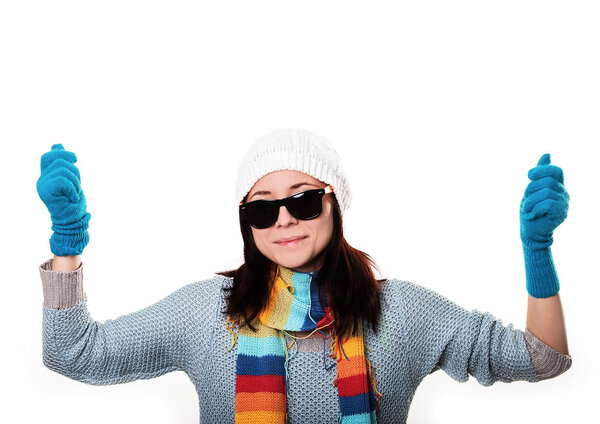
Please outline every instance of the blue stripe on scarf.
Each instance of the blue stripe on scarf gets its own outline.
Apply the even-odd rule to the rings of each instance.
[[[370,413],[366,413],[358,414],[347,416],[342,417],[341,424],[365,424],[376,423],[376,415],[375,411],[371,411]]]
[[[312,274],[306,273],[294,272],[292,275],[292,279],[291,283],[294,288],[294,299],[291,305],[291,309],[284,327],[292,331],[303,331],[304,322],[307,315],[310,302],[310,286],[312,278]]]
[[[247,336],[242,334],[238,338],[238,352],[250,356],[280,355],[284,348],[284,339],[276,336],[271,337],[257,338]]]
[[[316,324],[324,317],[324,310],[321,304],[319,296],[319,284],[316,278],[317,272],[315,272],[312,279],[310,289],[310,300],[311,304],[310,311],[310,317],[308,314],[305,318],[300,331],[308,331],[312,330],[316,328]]]
[[[340,395],[339,400],[340,410],[343,416],[358,414],[363,413],[367,411],[374,411],[376,406],[374,397],[370,392],[347,397],[341,396]]]
[[[274,355],[268,355],[260,357],[250,356],[238,353],[237,358],[236,373],[242,375],[285,375],[284,360],[282,356]]]

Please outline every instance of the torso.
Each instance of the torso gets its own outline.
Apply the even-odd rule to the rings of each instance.
[[[322,336],[317,331],[311,332],[313,331],[302,331],[304,332],[298,331],[288,331],[288,333],[290,333],[296,337],[307,338],[311,338],[309,339],[316,338],[322,338]],[[327,336],[331,335],[330,334],[330,331],[326,330],[324,331]],[[308,335],[311,334],[310,336]]]
[[[308,331],[302,332],[296,331],[290,331],[290,333],[297,337],[305,337],[307,336],[312,332]],[[319,337],[319,334],[316,332],[314,332],[311,336],[307,337],[310,338]]]

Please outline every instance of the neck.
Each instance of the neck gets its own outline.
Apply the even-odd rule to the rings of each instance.
[[[276,270],[278,275],[287,287],[281,287],[282,292],[280,296],[285,293],[285,296],[277,298],[284,302],[289,302],[290,313],[294,318],[280,325],[287,325],[286,330],[291,331],[304,331],[313,330],[318,322],[323,318],[324,314],[323,301],[325,296],[319,293],[322,289],[318,281],[319,270],[308,272],[302,272],[292,268],[288,268],[278,264]],[[286,301],[281,299],[289,299]]]
[[[284,282],[288,285],[292,285],[296,286],[295,282],[296,283],[309,282],[317,279],[319,273],[319,269],[309,272],[300,271],[295,268],[289,268],[279,264],[277,266],[277,274],[280,275]],[[309,284],[307,288],[311,288]]]

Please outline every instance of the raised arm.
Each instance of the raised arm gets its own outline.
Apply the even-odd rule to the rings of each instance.
[[[145,309],[101,323],[92,319],[87,309],[87,302],[83,287],[83,265],[81,259],[82,251],[89,242],[88,227],[91,214],[86,211],[86,199],[81,187],[80,174],[75,164],[77,159],[74,153],[65,150],[61,144],[55,144],[41,159],[41,174],[37,182],[38,194],[50,212],[53,233],[50,239],[50,249],[56,255],[39,266],[44,291],[43,320],[43,361],[48,368],[71,378],[91,384],[109,384],[125,382],[140,378],[151,378],[173,370],[184,369],[189,342],[188,333],[190,326],[196,326],[196,335],[205,336],[208,324],[200,322],[198,313],[194,311],[194,306],[201,307],[198,296],[192,294],[194,286],[188,285]],[[201,299],[209,305],[214,298]],[[193,346],[204,346],[202,341]]]
[[[52,271],[53,259],[49,259],[39,266],[44,291],[43,324],[43,362],[49,369],[76,380],[91,384],[100,385],[122,383],[138,379],[152,378],[174,370],[185,370],[190,337],[186,330],[192,324],[198,325],[198,333],[202,333],[204,326],[198,322],[193,306],[194,286],[188,285],[172,293],[156,303],[141,310],[102,323],[94,320],[87,311],[87,302],[83,287],[83,263],[75,271]]]
[[[554,356],[555,361],[545,361],[538,370],[539,374],[548,375],[563,372],[570,366],[571,360],[569,355],[565,325],[559,294],[559,282],[550,248],[553,242],[553,232],[566,218],[568,210],[569,196],[565,189],[562,169],[550,164],[550,154],[545,154],[539,160],[537,166],[531,169],[528,174],[530,181],[525,191],[520,208],[520,231],[523,248],[528,296],[526,321],[528,346],[533,350],[532,357],[544,350],[544,346],[534,341],[530,335],[534,335],[548,347],[562,354]]]

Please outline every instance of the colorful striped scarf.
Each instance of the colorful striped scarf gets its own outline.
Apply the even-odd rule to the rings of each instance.
[[[227,322],[227,329],[238,342],[236,373],[235,424],[252,423],[288,423],[286,398],[288,349],[283,333],[289,331],[318,331],[321,336],[326,338],[321,330],[325,328],[333,329],[333,319],[327,295],[317,283],[318,270],[308,273],[296,271],[279,265],[267,306],[252,323],[258,331],[254,332],[247,326],[241,326],[237,335],[232,330],[240,322],[231,318]],[[358,335],[346,337],[341,340],[334,336],[331,344],[332,354],[328,356],[336,359],[337,377],[332,383],[337,387],[341,418],[338,422],[352,424],[376,423],[376,412],[381,394],[377,391],[376,382],[371,371],[372,366],[365,355],[362,323],[359,322]]]

